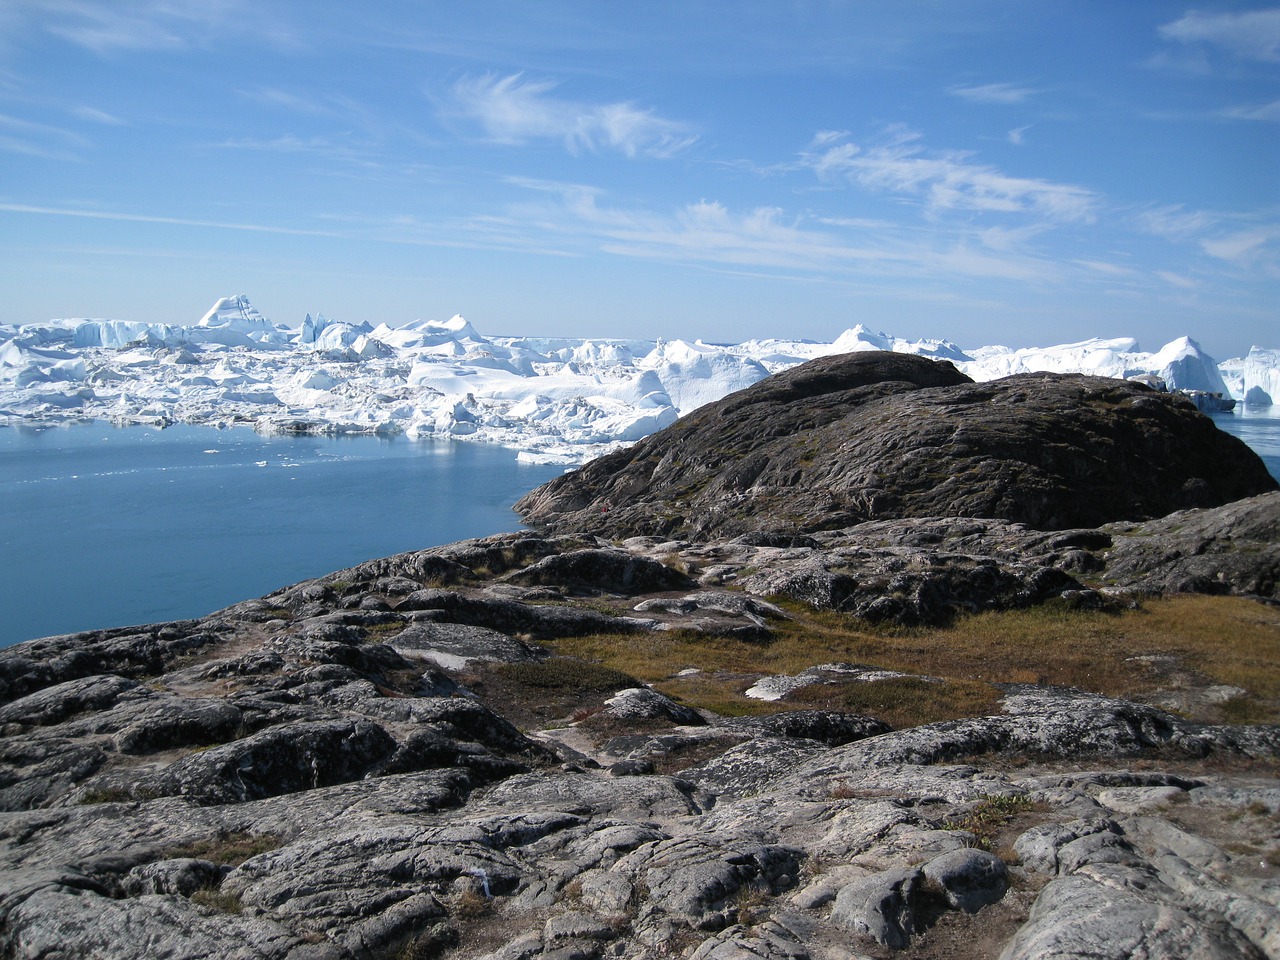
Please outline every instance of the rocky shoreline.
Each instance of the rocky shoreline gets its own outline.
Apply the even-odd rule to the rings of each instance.
[[[812,660],[784,673],[745,670],[740,685],[768,708],[746,717],[685,704],[618,670],[550,649],[575,637],[716,644],[747,659],[825,616],[893,631],[948,624],[975,613],[1050,606],[1096,616],[1181,592],[1239,595],[1269,617],[1280,598],[1280,491],[1143,520],[1041,530],[1010,518],[904,515],[850,525],[601,539],[591,529],[512,533],[374,560],[191,620],[46,638],[0,652],[0,957],[263,958],[282,960],[689,958],[693,960],[908,958],[1280,958],[1280,725],[1220,723],[1220,688],[1197,676],[1140,701],[1036,682],[987,683],[994,705],[988,713],[894,729],[881,717],[814,707],[803,688],[889,677],[876,663],[833,662],[815,642]],[[699,676],[698,664],[669,663],[672,674]]]

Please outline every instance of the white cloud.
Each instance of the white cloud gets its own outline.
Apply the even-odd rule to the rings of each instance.
[[[1169,271],[1159,270],[1155,274],[1167,283],[1181,289],[1192,289],[1197,286],[1196,282],[1189,277]]]
[[[453,90],[453,109],[462,117],[478,124],[490,140],[514,145],[541,139],[562,140],[570,151],[612,149],[629,156],[640,154],[658,157],[668,157],[688,147],[697,139],[687,125],[659,117],[652,112],[625,102],[596,104],[573,101],[552,96],[557,84],[549,81],[526,80],[520,73],[504,77],[487,74],[457,82]]]
[[[1224,114],[1227,118],[1261,121],[1280,122],[1280,99],[1265,104],[1237,107],[1226,110]]]
[[[1186,240],[1216,225],[1219,221],[1216,216],[1206,211],[1186,212],[1182,205],[1170,205],[1151,209],[1139,213],[1136,218],[1136,226],[1143,232],[1175,241]]]
[[[1060,221],[1090,221],[1100,201],[1095,193],[1082,187],[1008,175],[991,166],[974,162],[970,153],[958,151],[926,151],[920,144],[920,135],[900,129],[884,142],[862,148],[852,143],[835,144],[818,154],[805,154],[805,161],[822,180],[843,177],[868,189],[901,196],[922,198],[931,212],[962,210],[995,213],[1023,213]]]
[[[1163,39],[1189,44],[1202,43],[1220,47],[1240,57],[1265,61],[1280,61],[1280,7],[1236,13],[1205,13],[1191,11],[1180,19],[1157,28],[1159,34]]]
[[[1277,236],[1277,231],[1263,228],[1255,228],[1228,233],[1200,240],[1200,246],[1210,255],[1223,260],[1238,261],[1250,259],[1259,249]]]
[[[1073,262],[1092,271],[1102,274],[1116,277],[1133,276],[1136,272],[1131,268],[1104,261],[1084,259],[1077,259]]]
[[[51,125],[32,122],[8,115],[0,114],[0,151],[62,161],[78,161],[82,159],[81,152],[90,142],[75,132]]]
[[[1180,206],[1169,206],[1141,212],[1136,219],[1136,225],[1142,231],[1175,242],[1194,244],[1211,257],[1228,262],[1237,267],[1255,267],[1260,265],[1266,271],[1274,268],[1280,232],[1280,225],[1272,212],[1237,213],[1209,211],[1186,211]]]
[[[331,232],[256,224],[177,217],[158,216],[101,210],[49,207],[34,205],[0,202],[0,211],[48,216],[77,218],[110,221],[213,228],[231,230],[301,236],[335,237],[340,235]]]
[[[20,28],[45,32],[102,55],[149,51],[172,51],[208,45],[229,34],[250,33],[257,39],[285,46],[292,40],[268,20],[268,12],[260,5],[247,4],[242,0],[63,0],[23,0],[9,8],[7,27],[12,36]]]
[[[1029,129],[1029,124],[1009,131],[1008,130],[1007,138],[1010,144],[1021,146],[1024,142],[1024,137],[1025,131]]]
[[[1038,91],[1033,89],[1008,83],[992,83],[967,87],[953,87],[948,90],[951,94],[973,102],[992,104],[1011,104],[1022,103]]]
[[[120,126],[125,125],[125,121],[116,116],[92,107],[83,105],[75,107],[71,110],[72,114],[84,120],[107,126]]]
[[[694,264],[734,271],[766,272],[804,280],[844,281],[894,278],[928,286],[941,279],[1000,279],[1018,282],[1051,282],[1063,278],[1061,266],[1016,250],[988,247],[963,231],[941,232],[879,221],[797,216],[771,205],[736,211],[716,200],[699,200],[664,215],[607,206],[600,190],[571,184],[510,180],[516,184],[560,197],[557,205],[538,204],[512,208],[501,226],[514,236],[526,226],[538,232],[552,231],[564,245],[581,244],[619,256]]]

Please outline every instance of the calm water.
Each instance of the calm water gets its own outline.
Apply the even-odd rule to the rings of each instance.
[[[176,426],[164,430],[91,424],[44,430],[0,427],[0,646],[55,633],[200,616],[226,605],[375,557],[520,528],[510,505],[522,494],[562,472],[563,467],[519,464],[512,450],[487,445],[377,438],[260,437],[250,430]]]
[[[1271,475],[1280,480],[1280,407],[1246,407],[1239,404],[1233,413],[1213,415],[1213,419],[1221,429],[1237,436],[1250,446],[1265,462]]]

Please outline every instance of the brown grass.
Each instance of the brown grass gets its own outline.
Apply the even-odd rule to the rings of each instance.
[[[965,716],[986,716],[999,713],[999,690],[989,683],[970,680],[928,680],[917,677],[902,677],[869,682],[849,681],[827,684],[816,684],[799,689],[788,698],[793,706],[845,712],[877,717],[898,728],[935,722]]]
[[[220,865],[237,866],[253,856],[279,848],[284,845],[284,838],[274,834],[253,834],[238,831],[223,833],[167,851],[167,856],[173,858],[193,858],[207,860]]]
[[[801,707],[830,707],[882,717],[897,727],[991,713],[998,699],[997,683],[1039,683],[1067,686],[1111,696],[1143,699],[1171,686],[1230,684],[1247,692],[1222,704],[1198,707],[1193,718],[1213,722],[1280,723],[1280,610],[1241,598],[1190,595],[1147,601],[1140,609],[1116,613],[1068,610],[1051,604],[1027,610],[980,614],[962,618],[946,628],[878,628],[834,612],[817,612],[795,604],[786,605],[795,619],[777,626],[775,640],[761,645],[679,631],[642,635],[599,635],[555,641],[556,652],[619,670],[689,704],[727,715],[757,714]],[[832,661],[856,663],[943,679],[943,684],[910,679],[807,688],[785,700],[765,704],[742,694],[761,675],[797,673],[810,666]],[[1176,664],[1176,677],[1139,658],[1155,656]],[[675,676],[683,668],[698,667],[702,672],[686,677]]]

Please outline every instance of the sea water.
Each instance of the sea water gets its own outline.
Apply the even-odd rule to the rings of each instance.
[[[0,646],[55,633],[202,616],[221,607],[376,557],[520,528],[510,506],[521,495],[562,472],[561,467],[520,463],[513,450],[482,444],[367,437],[262,437],[246,429],[175,426],[162,430],[97,423],[42,429],[0,427]],[[1218,426],[1248,442],[1280,480],[1280,408],[1244,408],[1213,416]]]
[[[512,449],[482,444],[372,437],[263,437],[246,428],[225,429],[180,425],[161,430],[94,423],[44,429],[0,428],[0,646],[57,633],[203,616],[227,605],[373,558],[521,527],[510,505],[521,495],[564,471],[562,467],[521,463]]]
[[[1238,437],[1253,449],[1263,460],[1272,476],[1280,480],[1280,406],[1255,407],[1238,404],[1234,412],[1212,414],[1213,419],[1219,428]]]

